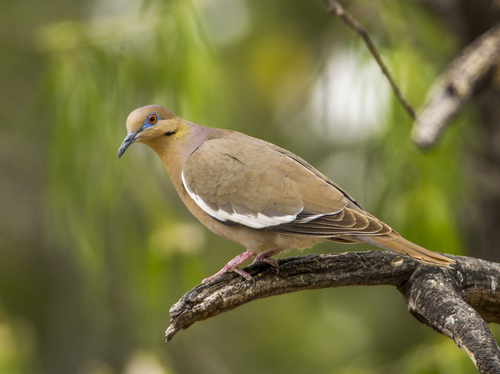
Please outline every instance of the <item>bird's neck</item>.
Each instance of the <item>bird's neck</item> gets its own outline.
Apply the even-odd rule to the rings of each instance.
[[[186,121],[185,127],[180,135],[174,135],[170,138],[166,137],[150,145],[158,155],[162,161],[175,187],[177,188],[181,187],[181,175],[185,162],[194,151],[207,139],[218,134],[223,130],[200,126]]]

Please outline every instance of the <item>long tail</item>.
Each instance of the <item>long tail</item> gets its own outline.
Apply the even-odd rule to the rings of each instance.
[[[374,236],[357,235],[356,238],[362,241],[379,247],[388,250],[403,254],[409,256],[426,265],[432,265],[446,268],[450,268],[451,264],[455,262],[455,260],[446,257],[442,255],[428,250],[405,239],[395,232],[386,235]]]

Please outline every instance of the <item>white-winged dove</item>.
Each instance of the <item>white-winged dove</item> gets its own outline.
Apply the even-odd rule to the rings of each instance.
[[[139,108],[132,112],[127,119],[128,133],[118,152],[119,158],[131,144],[137,141],[149,145],[160,157],[176,190],[187,207],[198,220],[216,234],[243,245],[247,250],[226,264],[218,273],[204,280],[208,281],[225,272],[233,271],[250,280],[251,275],[238,268],[245,261],[255,257],[254,261],[265,261],[277,267],[277,262],[269,257],[294,248],[302,249],[327,240],[345,243],[364,242],[409,256],[424,264],[445,267],[449,267],[453,260],[423,248],[405,239],[387,225],[363,210],[349,194],[301,158],[288,151],[270,143],[237,132],[200,126],[184,120],[162,106],[152,105]]]

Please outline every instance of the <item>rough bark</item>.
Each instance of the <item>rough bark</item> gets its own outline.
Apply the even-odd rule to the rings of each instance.
[[[210,318],[257,299],[304,290],[357,285],[393,285],[400,291],[410,312],[420,321],[454,340],[455,344],[466,351],[481,373],[500,373],[500,350],[486,323],[500,323],[500,313],[500,264],[469,257],[452,256],[458,261],[449,269],[423,265],[410,258],[405,258],[389,252],[371,251],[321,255],[313,254],[279,259],[279,274],[267,264],[256,264],[243,269],[254,276],[255,282],[247,281],[235,273],[224,274],[210,282],[199,285],[184,295],[170,310],[171,321],[166,333],[166,338],[169,342],[179,330],[187,328],[196,322]]]

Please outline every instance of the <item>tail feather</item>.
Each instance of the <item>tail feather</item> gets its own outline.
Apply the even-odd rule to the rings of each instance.
[[[357,235],[356,238],[362,241],[379,247],[388,250],[403,254],[411,257],[423,264],[437,266],[445,268],[450,268],[455,261],[440,254],[428,250],[405,239],[395,232],[387,235],[371,236]]]

